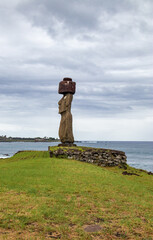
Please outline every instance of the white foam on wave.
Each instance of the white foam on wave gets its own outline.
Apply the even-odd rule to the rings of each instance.
[[[0,154],[0,158],[9,158],[10,156],[4,154]]]

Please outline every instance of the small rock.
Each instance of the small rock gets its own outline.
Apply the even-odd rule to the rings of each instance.
[[[138,174],[125,171],[121,173],[124,175],[132,175],[141,176],[139,175]]]
[[[90,225],[86,227],[83,229],[87,232],[97,232],[101,230],[102,229],[100,225]]]

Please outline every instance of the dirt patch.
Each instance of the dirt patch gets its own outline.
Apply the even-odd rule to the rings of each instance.
[[[48,233],[46,237],[50,238],[51,239],[60,239],[61,238],[61,234],[56,232],[51,232],[49,233]]]
[[[128,239],[127,235],[123,232],[118,232],[118,230],[115,234],[116,237],[119,238]]]
[[[34,239],[41,240],[42,238],[37,234],[39,233],[34,232],[20,231],[10,230],[6,229],[8,230],[0,228],[0,239],[17,240],[15,239],[21,240],[30,239]],[[45,238],[48,239],[50,238]]]
[[[104,219],[102,218],[97,218],[95,221],[95,222],[100,223],[100,222],[104,222]]]

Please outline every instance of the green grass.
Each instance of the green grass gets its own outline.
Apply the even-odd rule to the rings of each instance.
[[[55,151],[59,149],[59,148],[63,150],[65,152],[67,152],[68,148],[69,149],[73,151],[78,150],[81,152],[84,152],[88,150],[94,150],[95,148],[89,147],[82,146],[84,147],[78,146],[70,146],[72,147],[68,146],[59,146],[61,147],[57,146],[49,146],[49,150],[51,151]],[[105,149],[105,152],[109,152],[112,150],[108,149]],[[101,148],[96,148],[98,150],[101,150]]]
[[[153,177],[144,172],[128,167],[127,171],[134,172],[141,176],[129,176],[121,174],[124,170],[117,167],[109,168],[99,167],[94,165],[73,160],[49,158],[49,152],[31,151],[17,153],[13,158],[0,160],[0,239],[62,239],[66,240],[71,239],[138,239],[149,240],[153,239],[152,231],[153,195]],[[88,233],[84,231],[85,226],[96,223],[102,227],[101,231],[96,233]]]

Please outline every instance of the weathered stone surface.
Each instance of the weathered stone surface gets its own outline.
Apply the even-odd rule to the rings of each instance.
[[[59,113],[61,114],[61,118],[59,130],[59,135],[61,142],[68,145],[73,143],[74,141],[73,133],[72,128],[72,119],[71,108],[71,104],[73,97],[73,95],[69,93],[62,97],[62,98],[59,102]]]
[[[71,80],[73,79],[69,78],[64,78],[63,81],[62,80],[59,84],[59,88],[58,93],[61,94],[65,94],[69,93],[73,94],[75,93],[76,83]]]
[[[122,164],[126,164],[126,156],[124,152],[115,150],[105,149],[101,149],[82,147],[58,147],[58,148],[54,150],[54,147],[49,147],[50,156],[53,157],[65,157],[71,159],[73,159],[86,162],[95,164],[101,166],[117,166]]]
[[[88,232],[98,232],[103,228],[101,226],[96,224],[96,226],[94,223],[93,225],[89,225],[84,228],[85,231]]]
[[[59,94],[63,94],[63,96],[61,100],[59,102],[59,113],[61,114],[61,118],[59,130],[59,137],[62,143],[63,144],[59,146],[77,146],[73,144],[74,140],[72,128],[72,118],[71,109],[71,105],[73,98],[73,94],[75,93],[76,83],[71,80],[73,79],[69,78],[64,78],[59,84],[59,91],[58,89]]]
[[[134,175],[139,176],[141,175],[131,172],[130,172],[125,171],[121,173],[124,175]]]

